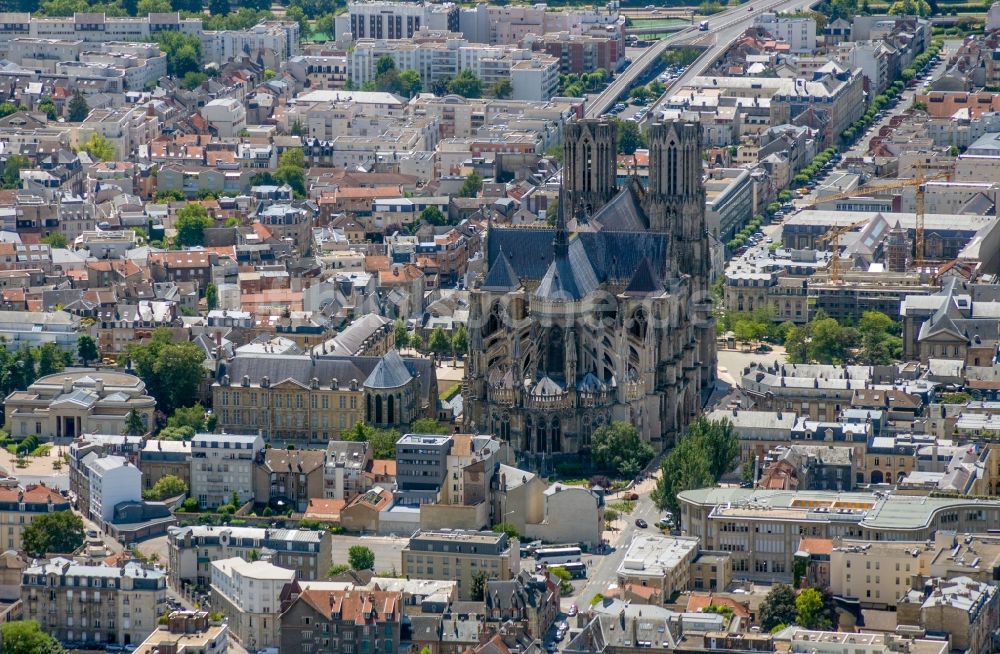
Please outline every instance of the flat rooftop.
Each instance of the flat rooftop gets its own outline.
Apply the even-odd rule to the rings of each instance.
[[[640,576],[661,577],[668,573],[697,551],[700,539],[682,537],[678,538],[666,537],[658,535],[637,533],[634,537],[618,570],[618,575],[624,577],[635,577]]]

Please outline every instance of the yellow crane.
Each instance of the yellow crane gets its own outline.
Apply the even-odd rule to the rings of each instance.
[[[839,261],[840,257],[839,248],[839,239],[842,235],[864,226],[870,222],[870,220],[863,220],[838,228],[833,228],[825,234],[817,238],[817,244],[830,241],[831,245],[830,274],[830,279],[833,284],[839,283]]]
[[[916,178],[876,187],[866,187],[843,193],[817,198],[817,202],[808,207],[814,209],[817,203],[824,203],[847,199],[874,194],[879,192],[912,187],[917,187],[916,198],[915,245],[915,262],[918,267],[922,265],[924,258],[924,195],[926,182],[943,178],[950,181],[953,172],[949,171],[930,176],[923,176],[923,167],[920,163],[916,165]],[[831,258],[831,279],[836,284],[839,278],[839,236],[863,225],[868,221],[863,221],[844,227],[831,229],[827,234],[820,238],[818,242],[832,241],[833,250]]]

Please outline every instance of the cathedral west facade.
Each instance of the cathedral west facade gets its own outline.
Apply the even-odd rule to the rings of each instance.
[[[470,294],[470,346],[464,391],[467,427],[493,433],[510,443],[526,465],[544,468],[556,455],[587,453],[594,429],[620,419],[636,425],[643,439],[659,450],[670,443],[699,411],[702,395],[714,383],[716,366],[715,333],[709,293],[710,259],[704,215],[701,127],[697,123],[669,122],[650,126],[650,180],[646,188],[633,178],[617,189],[616,133],[614,124],[603,120],[579,120],[568,125],[564,133],[564,168],[555,228],[549,229],[490,227],[484,247],[487,271]]]

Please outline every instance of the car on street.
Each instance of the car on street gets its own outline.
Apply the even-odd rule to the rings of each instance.
[[[640,528],[644,528],[648,527],[648,523],[643,519],[638,517],[635,521],[635,525]]]
[[[567,615],[571,617],[576,616],[578,612],[578,608],[576,604],[572,604],[569,608],[567,612]]]

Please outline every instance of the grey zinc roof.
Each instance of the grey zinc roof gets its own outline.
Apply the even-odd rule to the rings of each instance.
[[[486,290],[497,291],[509,291],[516,290],[520,285],[518,278],[511,265],[509,259],[506,254],[501,250],[497,258],[488,272],[482,284],[482,288]]]
[[[408,383],[412,379],[412,375],[397,350],[390,350],[378,363],[365,381],[365,386],[369,388],[381,389],[398,388]]]
[[[598,287],[599,283],[586,253],[583,248],[579,238],[575,238],[569,244],[567,256],[561,256],[554,258],[550,264],[535,293],[537,297],[550,300],[577,300],[582,299]]]
[[[662,275],[666,269],[668,239],[664,233],[600,231],[578,233],[570,246],[571,253],[575,242],[582,249],[600,283],[611,282],[625,283],[631,279],[642,259],[647,258],[657,274]],[[555,231],[550,229],[499,228],[493,227],[488,238],[488,261],[491,266],[502,250],[509,258],[515,274],[521,279],[541,279],[547,271],[553,259],[553,242]]]

